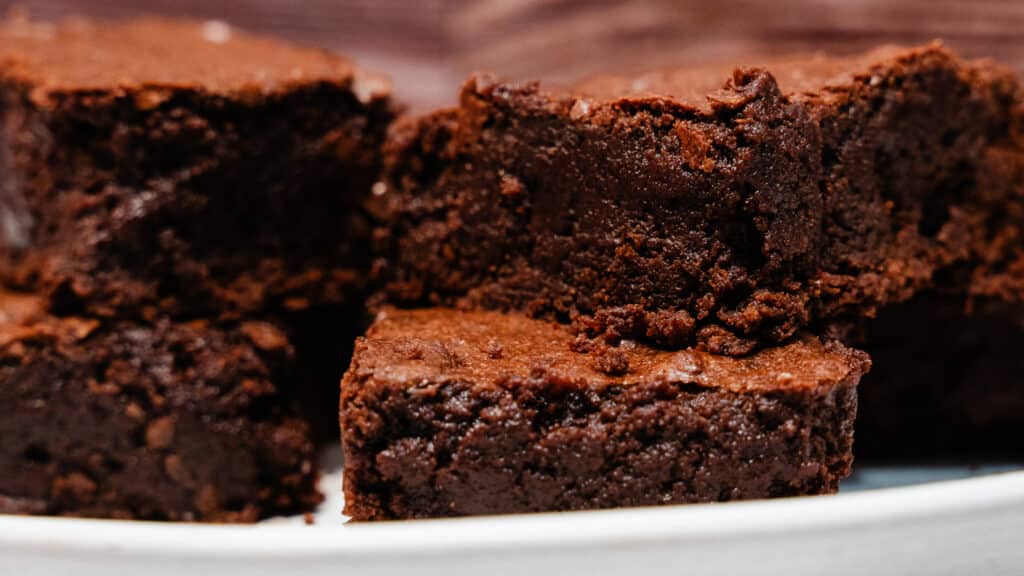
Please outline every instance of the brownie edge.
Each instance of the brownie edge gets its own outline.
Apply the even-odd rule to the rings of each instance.
[[[358,345],[342,384],[340,409],[345,457],[345,513],[357,521],[604,508],[832,493],[850,470],[857,383],[871,364],[864,353],[808,337],[743,358],[717,356],[691,349],[669,352],[626,342],[617,347],[595,347],[575,338],[566,327],[511,314],[437,309],[410,311],[384,309]]]

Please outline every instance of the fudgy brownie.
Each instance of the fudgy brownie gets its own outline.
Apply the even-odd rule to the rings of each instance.
[[[116,321],[105,323],[82,317],[55,317],[45,312],[43,299],[32,295],[0,293],[0,488],[0,512],[75,515],[164,520],[251,521],[270,515],[305,511],[320,501],[310,429],[288,392],[300,386],[289,381],[293,354],[286,335],[272,323],[251,321],[229,328],[217,328],[204,321],[178,323],[162,320],[147,324]]]
[[[632,78],[603,77],[568,88],[543,91],[535,84],[513,84],[477,76],[463,87],[460,106],[397,126],[386,153],[387,180],[377,190],[392,227],[379,233],[385,299],[400,305],[440,304],[526,311],[537,317],[577,321],[577,327],[593,336],[637,339],[673,349],[698,344],[712,352],[737,355],[787,339],[807,327],[816,332],[845,328],[851,320],[874,314],[879,306],[905,299],[930,284],[936,272],[993,249],[985,227],[1000,211],[1006,199],[978,188],[980,165],[1019,145],[1020,88],[1013,75],[988,62],[962,62],[938,45],[910,49],[888,48],[851,58],[816,57],[773,62],[761,68],[670,70]]]
[[[711,355],[697,350],[663,351],[625,340],[615,347],[578,338],[563,326],[514,314],[456,311],[445,309],[407,310],[385,309],[356,348],[352,363],[342,383],[341,415],[345,456],[345,513],[358,520],[391,519],[716,501],[833,492],[850,469],[857,382],[869,365],[866,355],[807,336],[744,358]]]
[[[988,149],[975,187],[1000,208],[978,226],[988,247],[972,266],[950,269],[934,277],[934,287],[905,302],[883,308],[875,319],[864,319],[859,328],[846,336],[848,342],[869,352],[875,367],[859,386],[860,408],[856,427],[858,459],[935,460],[939,458],[978,461],[983,458],[1020,457],[1023,448],[1021,432],[1024,428],[1024,358],[1019,351],[1024,350],[1024,142],[1015,148]]]
[[[46,291],[58,312],[124,317],[150,317],[159,312],[184,317],[237,315],[273,307],[302,310],[313,302],[348,302],[366,279],[368,230],[360,207],[377,175],[382,138],[393,115],[386,81],[356,69],[349,61],[317,50],[297,48],[243,33],[222,24],[143,20],[124,23],[66,21],[55,25],[18,21],[0,24],[0,167],[0,280],[22,289]]]

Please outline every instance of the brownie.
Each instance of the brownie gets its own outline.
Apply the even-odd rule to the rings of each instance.
[[[614,347],[580,339],[564,326],[515,314],[438,309],[410,310],[385,309],[356,348],[352,363],[342,383],[341,415],[345,456],[345,513],[358,521],[721,501],[834,492],[850,470],[857,381],[870,365],[865,354],[808,336],[740,358],[713,355],[693,349],[665,351],[627,340]]]
[[[222,24],[150,19],[120,23],[69,20],[54,25],[13,20],[0,25],[0,161],[3,178],[0,194],[0,279],[10,286],[47,294],[56,312],[97,316],[149,318],[161,313],[181,318],[209,316],[236,317],[270,308],[304,309],[322,302],[359,302],[367,268],[368,227],[361,206],[378,172],[380,142],[394,113],[385,80],[359,70],[345,58],[255,37]]]
[[[294,354],[284,331],[269,322],[250,321],[225,329],[203,321],[136,324],[126,321],[104,323],[85,317],[55,317],[43,311],[44,299],[35,295],[0,293],[0,462],[0,512],[86,516],[157,520],[242,521],[308,510],[322,499],[315,487],[317,476],[310,428],[287,389]]]
[[[906,302],[881,309],[876,319],[867,319],[846,339],[870,353],[874,367],[859,387],[860,409],[857,425],[857,458],[876,460],[928,461],[947,460],[978,462],[984,459],[1019,458],[1024,452],[1020,433],[1024,428],[1024,357],[1019,353],[1024,347],[1024,144],[1015,149],[989,149],[976,187],[1002,208],[981,223],[987,249],[973,266],[949,270],[935,277],[934,287]]]
[[[1020,89],[1014,75],[988,62],[963,62],[937,44],[914,48],[887,48],[848,58],[807,57],[777,61],[758,67],[669,70],[633,77],[601,77],[571,87],[542,89],[535,83],[511,83],[477,75],[463,87],[459,106],[397,125],[386,149],[387,180],[378,188],[380,212],[391,224],[377,233],[383,300],[402,306],[438,305],[524,311],[536,317],[574,323],[579,331],[613,341],[624,337],[674,349],[697,345],[715,353],[738,355],[790,339],[802,330],[841,334],[852,322],[930,286],[935,273],[992,251],[989,222],[998,218],[1007,198],[978,186],[983,166],[1021,148]]]
[[[964,461],[975,463],[993,459],[1019,458],[1024,452],[1021,433],[1024,428],[1024,354],[1024,302],[1006,302],[992,298],[965,302],[963,297],[931,291],[906,303],[884,309],[875,320],[870,321],[862,341],[875,366],[859,386],[859,412],[856,424],[856,453],[859,461]]]

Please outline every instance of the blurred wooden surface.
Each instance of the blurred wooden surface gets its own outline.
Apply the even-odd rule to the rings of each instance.
[[[883,43],[922,43],[938,37],[967,56],[990,56],[1024,70],[1024,0],[797,0],[777,2],[745,0],[272,0],[0,0],[0,8],[24,6],[34,18],[49,20],[75,14],[112,18],[151,13],[227,21],[240,27],[346,53],[368,66],[393,76],[399,96],[423,108],[453,101],[460,81],[472,70],[491,70],[511,77],[567,81],[599,71],[618,71],[708,60],[726,60],[744,55],[819,50],[848,53]]]

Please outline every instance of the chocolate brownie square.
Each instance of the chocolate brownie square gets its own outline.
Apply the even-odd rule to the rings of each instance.
[[[607,347],[577,338],[563,326],[514,314],[429,309],[412,311],[387,308],[357,345],[353,361],[342,383],[341,416],[345,463],[345,512],[357,521],[601,508],[831,493],[850,471],[857,382],[870,365],[865,354],[807,336],[741,359],[694,350],[663,351],[630,341]]]
[[[136,323],[47,314],[42,297],[4,292],[0,297],[0,439],[0,512],[109,517],[127,519],[217,521],[253,521],[262,517],[306,511],[322,499],[317,491],[313,441],[309,425],[300,412],[294,394],[303,384],[293,380],[294,352],[285,331],[270,322],[250,321],[220,328],[205,321]]]
[[[359,303],[367,265],[368,229],[361,206],[377,175],[380,144],[394,112],[385,80],[360,70],[344,58],[256,37],[222,24],[149,19],[120,23],[68,20],[54,25],[13,20],[0,24],[0,167],[0,279],[10,286],[47,293],[56,312],[146,318],[162,313],[179,317],[238,316],[271,308],[303,309],[320,302]]]
[[[635,339],[674,349],[698,344],[715,353],[743,355],[761,346],[786,341],[803,329],[840,332],[885,304],[902,301],[931,284],[937,272],[978,259],[992,249],[987,225],[1004,210],[1006,199],[976,185],[991,174],[992,150],[1024,150],[1020,119],[1021,89],[1014,75],[989,62],[963,62],[939,45],[883,49],[859,56],[792,58],[753,67],[712,67],[670,70],[632,77],[601,77],[571,87],[542,89],[535,83],[510,83],[479,75],[464,86],[459,106],[399,125],[387,149],[387,181],[380,191],[391,226],[380,232],[379,267],[387,283],[382,298],[402,306],[439,305],[525,311],[534,316],[571,322],[590,336]]]

